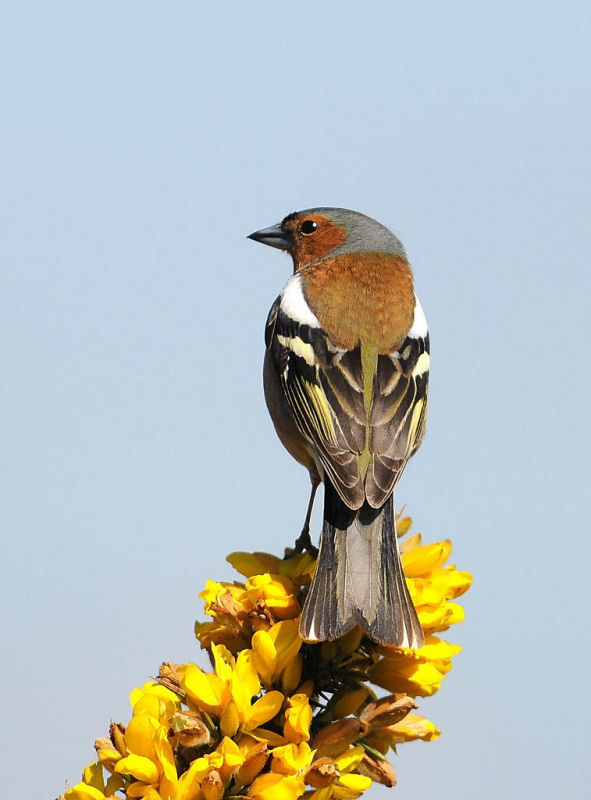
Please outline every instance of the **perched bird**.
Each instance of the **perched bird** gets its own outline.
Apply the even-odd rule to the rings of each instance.
[[[372,218],[348,209],[316,208],[288,214],[280,224],[250,234],[253,240],[287,251],[293,258],[294,272],[272,307],[267,320],[264,384],[267,405],[279,438],[291,455],[308,469],[313,484],[305,525],[295,547],[311,549],[309,523],[315,491],[321,480],[325,485],[324,519],[315,574],[302,611],[299,633],[308,641],[333,640],[359,624],[373,640],[399,647],[420,647],[425,639],[402,572],[396,533],[393,490],[407,462],[420,446],[426,418],[429,359],[429,337],[425,317],[414,291],[412,274],[402,242],[389,230]]]

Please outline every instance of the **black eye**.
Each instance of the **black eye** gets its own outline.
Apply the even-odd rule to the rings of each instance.
[[[300,231],[305,235],[309,235],[315,232],[318,228],[318,224],[313,220],[304,220],[300,227]]]

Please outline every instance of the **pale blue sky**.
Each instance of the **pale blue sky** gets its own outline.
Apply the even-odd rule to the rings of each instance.
[[[290,273],[289,259],[244,237],[302,206],[335,205],[359,209],[391,227],[407,245],[432,333],[432,387],[428,436],[396,492],[428,540],[453,537],[457,564],[474,572],[475,586],[465,600],[468,619],[449,636],[465,647],[440,693],[420,706],[445,732],[439,743],[402,745],[395,760],[399,789],[375,789],[368,797],[499,800],[582,796],[589,784],[587,592],[590,580],[588,375],[590,222],[591,8],[588,2],[301,2],[297,3],[79,2],[6,4],[0,13],[1,159],[0,274],[2,530],[2,789],[5,797],[54,798],[93,757],[92,740],[105,732],[110,718],[128,719],[128,691],[156,672],[160,661],[201,658],[191,628],[202,607],[197,597],[207,577],[231,578],[223,556],[234,549],[279,549],[298,532],[307,498],[308,477],[280,447],[266,414],[261,385],[264,322],[268,308]]]

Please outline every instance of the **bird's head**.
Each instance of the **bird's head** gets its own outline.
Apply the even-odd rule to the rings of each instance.
[[[281,223],[252,233],[248,238],[289,252],[293,259],[296,271],[316,261],[329,257],[359,252],[375,252],[386,253],[406,259],[404,247],[398,238],[387,228],[372,218],[348,209],[320,207],[292,213],[285,217]]]

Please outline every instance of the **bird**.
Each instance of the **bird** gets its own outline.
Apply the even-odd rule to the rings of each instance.
[[[266,403],[278,437],[289,453],[309,471],[312,489],[302,533],[296,542],[296,551],[314,550],[308,528],[317,486],[324,484],[323,520],[315,572],[302,609],[298,632],[306,642],[329,641],[341,637],[358,624],[371,640],[394,647],[419,649],[424,643],[424,635],[404,577],[397,540],[394,489],[409,459],[415,454],[423,438],[427,410],[430,349],[427,321],[414,289],[413,274],[402,242],[386,227],[369,216],[344,208],[317,207],[288,214],[279,224],[256,231],[247,238],[286,251],[293,259],[293,273],[271,308],[266,322],[263,379]]]

